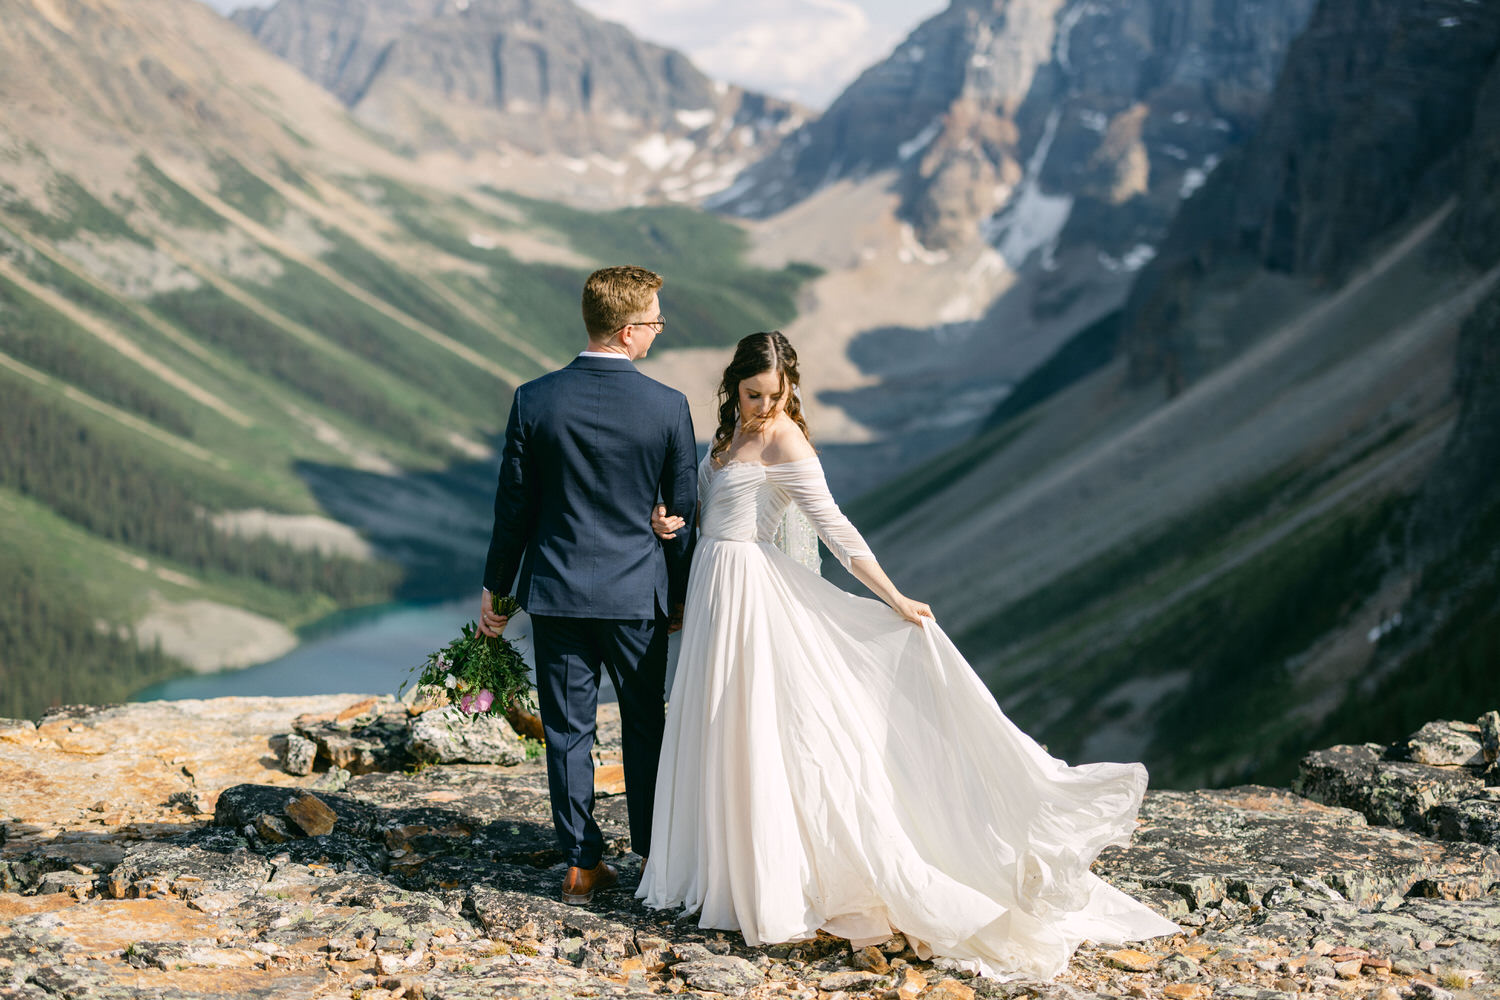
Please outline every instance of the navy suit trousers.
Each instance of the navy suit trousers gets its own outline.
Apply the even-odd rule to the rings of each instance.
[[[641,620],[595,619],[532,615],[539,707],[546,738],[546,758],[554,824],[559,845],[568,864],[591,869],[601,860],[605,843],[594,817],[593,751],[601,667],[608,671],[619,698],[623,735],[623,762],[632,849],[643,856],[649,853],[656,775],[664,732],[667,626],[664,618]]]

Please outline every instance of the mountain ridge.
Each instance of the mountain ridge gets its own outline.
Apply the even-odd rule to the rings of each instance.
[[[682,52],[641,40],[621,25],[598,18],[567,0],[480,0],[428,3],[411,0],[279,0],[271,5],[237,10],[231,18],[269,51],[280,56],[339,99],[357,120],[415,155],[453,153],[476,169],[507,171],[515,157],[537,157],[535,170],[560,169],[600,192],[611,189],[617,205],[643,197],[693,202],[727,185],[742,164],[803,120],[806,112],[785,101],[710,80]]]

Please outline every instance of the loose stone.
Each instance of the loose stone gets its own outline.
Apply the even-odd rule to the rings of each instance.
[[[1110,963],[1119,968],[1135,972],[1148,972],[1157,968],[1158,958],[1133,949],[1126,949],[1107,953],[1105,957]]]
[[[883,975],[889,971],[890,966],[885,956],[879,948],[874,946],[869,946],[853,954],[852,963],[856,969],[868,971],[877,975]]]
[[[1201,984],[1175,983],[1163,987],[1162,994],[1170,1000],[1197,1000],[1210,995],[1211,991],[1209,987]]]
[[[1200,966],[1198,961],[1187,955],[1180,953],[1173,953],[1159,963],[1156,970],[1161,976],[1171,981],[1179,981],[1191,978],[1199,974]]]
[[[253,829],[256,834],[269,843],[282,843],[292,839],[293,835],[287,825],[281,818],[268,813],[261,813],[256,819],[253,825]]]
[[[921,996],[923,1000],[975,1000],[975,990],[966,984],[953,979],[948,979],[935,984],[928,988]]]
[[[317,753],[317,743],[294,733],[287,736],[283,756],[282,767],[287,773],[301,776],[310,774],[314,766]]]
[[[730,995],[740,995],[761,983],[763,979],[761,971],[749,962],[738,957],[714,955],[704,960],[679,964],[672,972],[687,985],[695,989]]]
[[[880,977],[871,972],[861,971],[831,973],[817,982],[820,990],[831,992],[853,990],[865,988],[878,981]]]
[[[287,816],[309,836],[324,836],[332,832],[337,822],[337,815],[328,805],[315,795],[305,794],[289,802],[285,810]]]
[[[895,990],[898,1000],[915,1000],[928,986],[928,981],[923,975],[915,970],[908,968],[903,970],[903,978]]]
[[[1480,740],[1483,757],[1486,763],[1492,765],[1500,760],[1500,711],[1491,711],[1484,714],[1479,720]]]
[[[1340,978],[1348,980],[1356,979],[1360,977],[1362,968],[1362,962],[1357,959],[1352,959],[1347,961],[1338,963],[1335,966],[1336,973]]]

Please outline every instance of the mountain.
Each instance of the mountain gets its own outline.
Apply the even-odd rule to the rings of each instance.
[[[1454,0],[1413,11],[1403,4],[1376,3],[1354,8],[1324,7],[1300,37],[1263,122],[1248,144],[1183,212],[1156,265],[1142,274],[1127,305],[1124,331],[1133,379],[1145,380],[1170,370],[1175,384],[1217,364],[1240,348],[1239,338],[1222,334],[1223,323],[1203,322],[1183,308],[1207,299],[1206,287],[1217,275],[1247,268],[1333,286],[1344,282],[1378,235],[1437,208],[1456,196],[1453,247],[1469,265],[1484,268],[1499,252],[1490,243],[1500,205],[1483,127],[1495,114],[1483,107],[1485,79],[1494,61],[1494,6]]]
[[[1312,10],[1312,0],[1268,0],[1248,6],[1189,0],[957,0],[914,31],[886,60],[864,72],[819,118],[803,126],[715,203],[753,216],[779,211],[831,182],[885,170],[895,171],[904,214],[926,247],[943,250],[966,243],[981,229],[1014,268],[1059,239],[1091,245],[1123,267],[1156,242],[1180,203],[1252,129],[1276,78],[1282,57]]]
[[[628,258],[671,275],[662,295],[677,346],[731,344],[743,329],[789,323],[806,268],[748,266],[740,229],[682,206],[590,213],[442,173],[390,149],[326,93],[195,0],[20,0],[0,21],[0,335],[0,716],[24,716],[65,701],[120,699],[169,674],[273,658],[297,641],[292,629],[341,608],[409,596],[466,593],[477,579],[491,515],[493,450],[513,385],[560,365],[580,346],[577,293],[589,269]]]
[[[930,602],[1010,713],[1066,757],[1146,760],[1155,780],[1170,785],[1284,778],[1313,739],[1385,739],[1434,714],[1466,715],[1477,700],[1496,698],[1500,621],[1495,575],[1500,559],[1496,344],[1500,341],[1496,97],[1500,92],[1500,9],[1459,0],[1419,5],[1365,0],[1323,0],[1294,45],[1251,140],[1230,154],[1183,207],[1119,313],[1080,332],[1002,402],[983,434],[851,509],[903,589]]]
[[[615,190],[617,198],[647,196],[692,202],[729,185],[740,170],[803,121],[803,112],[786,102],[710,80],[681,53],[640,40],[620,25],[600,19],[564,0],[279,0],[271,6],[238,10],[232,17],[261,43],[340,99],[359,122],[415,154],[454,152],[473,162],[501,152],[496,168],[512,169],[514,158],[539,158],[581,191],[590,187]]]
[[[1255,130],[1288,48],[1311,14],[1315,0],[1270,0],[1248,5],[1178,0],[954,0],[854,82],[823,115],[799,128],[708,206],[756,220],[762,228],[800,233],[802,246],[823,243],[819,230],[843,233],[850,264],[824,263],[829,273],[803,317],[798,338],[824,340],[846,328],[840,366],[853,371],[826,398],[869,465],[897,471],[975,430],[996,403],[1079,331],[1109,325],[1185,201]],[[884,245],[869,238],[848,206],[857,200],[890,213]],[[849,330],[850,299],[831,290],[858,285],[875,321]],[[884,258],[889,252],[905,262],[898,273]]]

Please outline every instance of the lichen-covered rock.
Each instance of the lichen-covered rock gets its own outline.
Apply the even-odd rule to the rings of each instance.
[[[820,990],[832,992],[867,989],[881,978],[871,972],[855,970],[851,971],[832,973],[822,978],[817,985]]]
[[[1161,961],[1156,971],[1164,978],[1171,981],[1181,981],[1190,979],[1199,974],[1201,966],[1199,962],[1190,956],[1174,952]]]
[[[635,943],[636,929],[629,923],[614,919],[608,912],[601,914],[563,904],[550,892],[543,896],[536,892],[498,889],[485,885],[473,885],[468,891],[468,902],[485,934],[492,939],[515,945],[529,943],[535,948],[553,954],[566,951],[566,941],[593,942],[607,954],[620,957],[640,952]],[[533,873],[532,884],[536,889],[551,888],[549,876]]]
[[[1322,806],[1278,789],[1246,786],[1216,791],[1149,793],[1140,812],[1142,824],[1129,850],[1110,849],[1103,854],[1096,869],[1113,880],[1175,892],[1194,910],[1228,901],[1261,906],[1269,894],[1294,889],[1338,896],[1369,905],[1416,890],[1455,899],[1483,895],[1500,877],[1500,855],[1477,845],[1440,843],[1397,830],[1370,828],[1363,816],[1350,810]]]
[[[8,833],[0,847],[0,998],[62,995],[121,1000],[162,997],[366,995],[484,1000],[572,995],[631,1000],[675,990],[721,995],[813,997],[821,985],[898,1000],[1070,1000],[1131,994],[1257,998],[1332,993],[1335,981],[1370,993],[1387,983],[1404,993],[1433,968],[1476,970],[1474,996],[1500,977],[1500,873],[1494,849],[1479,843],[1441,842],[1407,830],[1372,827],[1363,815],[1266,788],[1147,793],[1135,842],[1100,858],[1098,874],[1182,923],[1183,935],[1132,944],[1135,971],[1121,967],[1120,951],[1086,944],[1056,982],[969,980],[951,961],[921,961],[900,937],[857,953],[830,935],[764,948],[748,948],[738,936],[702,929],[679,913],[651,911],[634,898],[640,863],[626,853],[628,818],[621,798],[600,798],[597,814],[622,882],[583,909],[558,901],[563,864],[553,841],[544,764],[429,766],[412,773],[374,772],[350,778],[344,792],[319,794],[337,820],[330,834],[277,841],[255,825],[263,816],[281,823],[288,802],[306,791],[288,788],[277,757],[262,755],[238,770],[245,780],[215,793],[215,826],[178,812],[157,826]],[[1484,820],[1488,794],[1431,809],[1436,825]],[[129,750],[89,754],[94,770],[141,766]],[[96,815],[87,787],[65,800],[74,815]],[[604,747],[617,746],[617,717],[600,712]],[[260,747],[287,727],[284,713],[260,733]],[[369,720],[371,705],[354,703],[339,713]]]
[[[1408,759],[1416,763],[1439,766],[1479,766],[1485,762],[1479,738],[1479,727],[1466,723],[1440,721],[1428,723],[1406,740]]]
[[[1353,809],[1378,825],[1403,826],[1424,831],[1430,828],[1428,815],[1437,805],[1469,798],[1483,790],[1485,780],[1479,768],[1470,766],[1439,766],[1392,759],[1378,745],[1340,746],[1313,752],[1303,758],[1293,790],[1320,803]]]
[[[264,857],[248,849],[247,843],[229,831],[208,828],[183,837],[176,842],[147,842],[130,847],[107,875],[107,893],[112,898],[150,898],[173,897],[192,900],[209,892],[251,894],[265,883],[271,872],[271,865]]]
[[[722,956],[711,956],[703,960],[679,964],[673,970],[673,974],[682,980],[690,988],[727,995],[738,996],[761,984],[764,978],[763,972],[744,959],[728,955]]]
[[[1500,849],[1500,794],[1441,804],[1431,814],[1432,827],[1436,835],[1446,840],[1456,840],[1469,841]],[[1499,793],[1500,789],[1489,789]]]
[[[1492,765],[1500,760],[1500,711],[1493,710],[1484,714],[1479,721],[1481,750],[1486,763]]]
[[[293,796],[286,789],[273,786],[245,784],[227,789],[219,795],[214,821],[217,826],[240,829],[253,824],[256,818],[264,813],[280,816]],[[376,809],[347,795],[323,794],[319,800],[335,814],[339,828],[364,837],[374,828]]]
[[[410,725],[409,748],[412,755],[421,761],[443,763],[474,763],[513,766],[525,762],[526,756],[523,744],[502,715],[489,715],[472,718],[465,716],[454,706],[417,715]]]
[[[315,742],[294,733],[287,735],[282,757],[284,770],[291,775],[305,776],[312,772],[319,748]]]
[[[407,749],[408,730],[404,722],[387,719],[379,719],[365,724],[347,727],[334,721],[300,722],[297,733],[318,746],[318,759],[356,775],[374,772],[400,770],[410,759]]]

